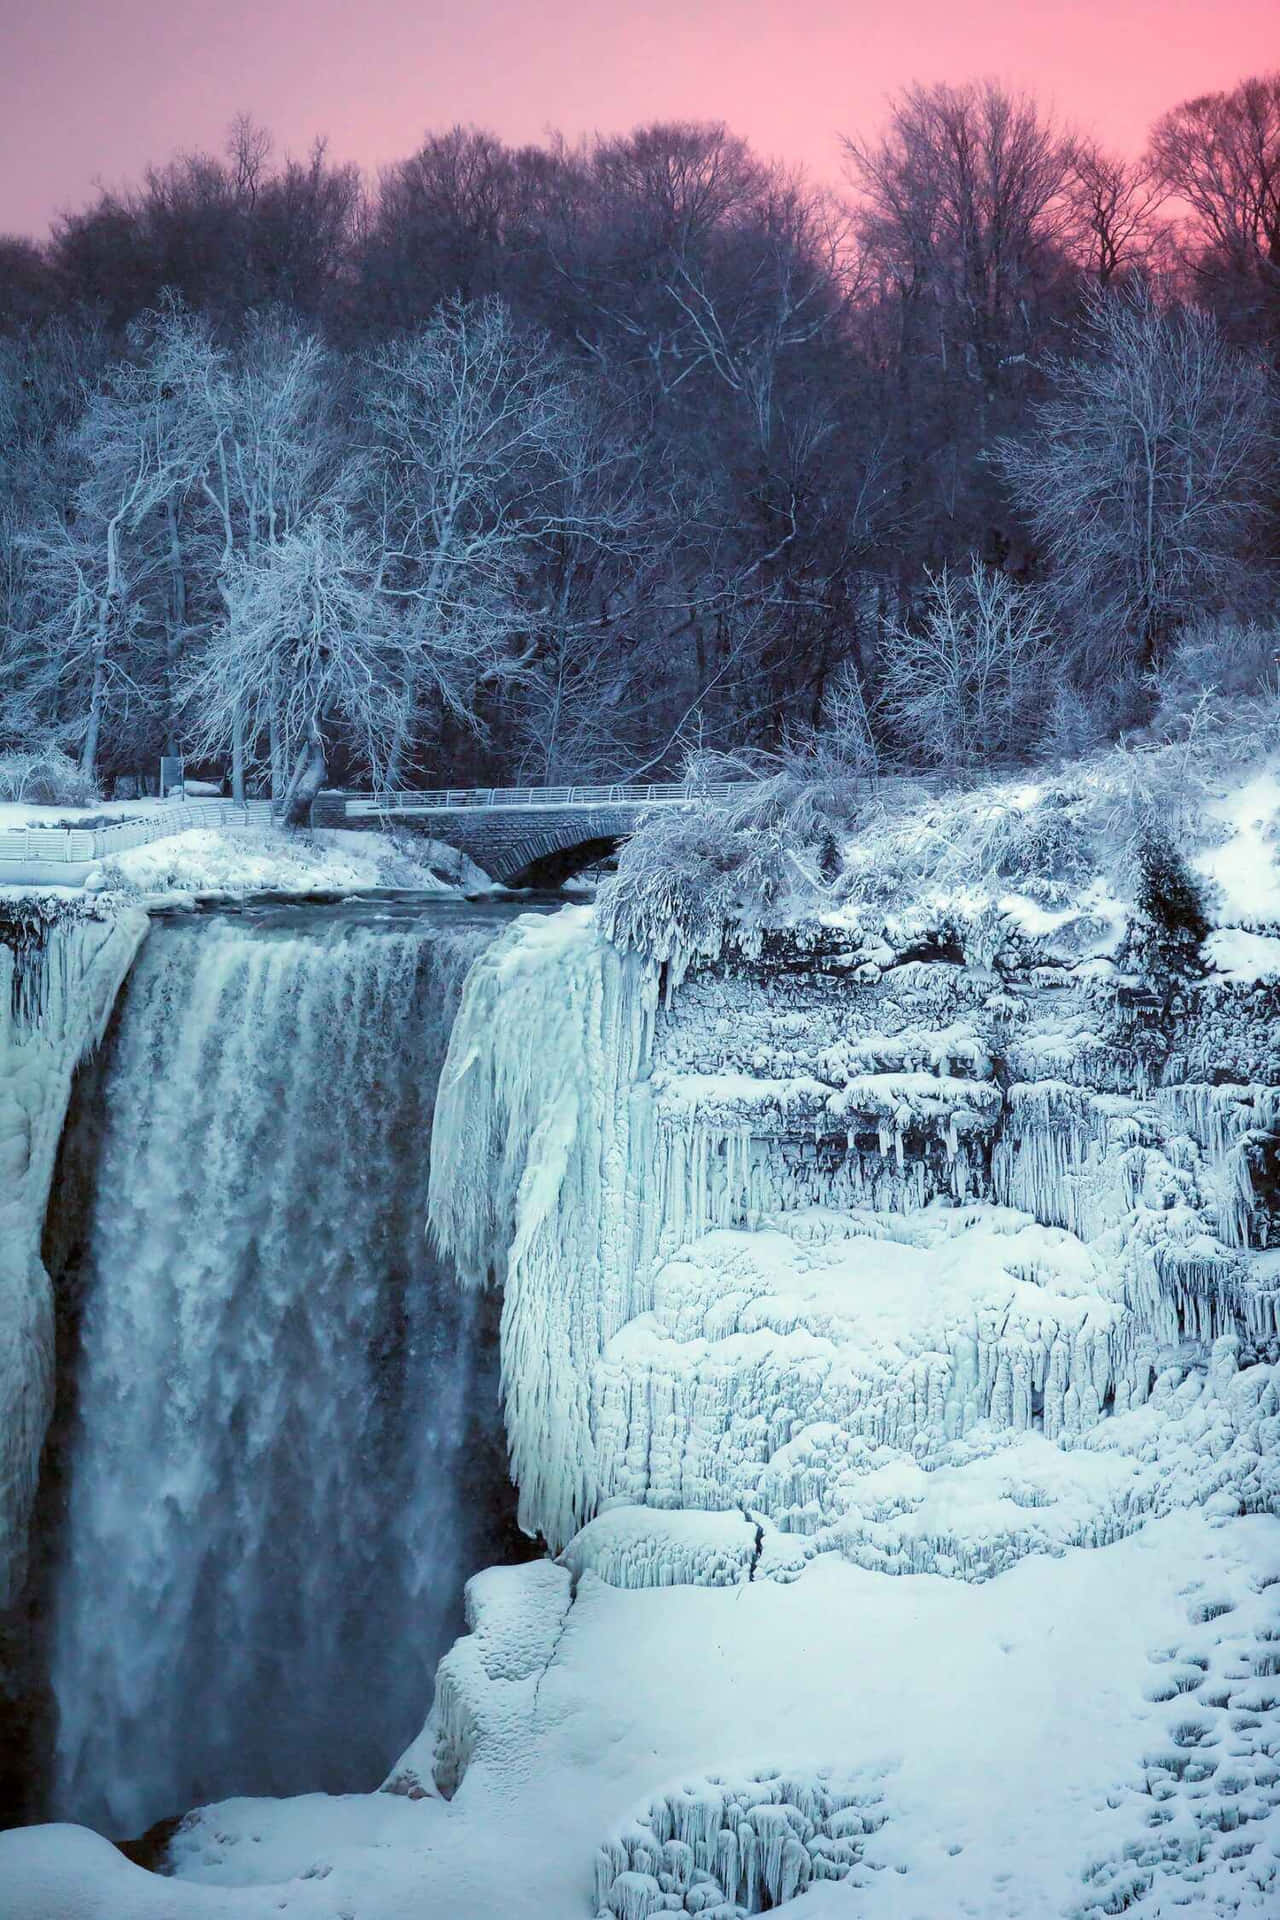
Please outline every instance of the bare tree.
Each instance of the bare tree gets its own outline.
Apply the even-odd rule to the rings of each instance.
[[[993,396],[1001,366],[1027,347],[1029,311],[1071,222],[1067,192],[1072,146],[1029,100],[989,83],[911,88],[894,105],[889,130],[876,146],[846,138],[845,147],[858,200],[856,212],[863,245],[906,303],[931,307],[939,353],[962,355],[966,374]]]
[[[1094,297],[1079,357],[1050,364],[1053,396],[1032,408],[1033,430],[1025,440],[1002,440],[995,457],[1016,502],[1029,521],[1049,569],[1048,592],[1066,628],[1075,632],[1087,658],[1097,666],[1126,659],[1148,668],[1177,625],[1209,602],[1221,603],[1240,582],[1251,538],[1263,515],[1267,473],[1273,466],[1272,394],[1264,369],[1227,346],[1210,316],[1198,311],[1164,311],[1143,287]]]
[[[1043,715],[1045,685],[1050,660],[1051,632],[1036,596],[974,558],[963,575],[946,568],[930,575],[925,610],[919,624],[896,623],[889,629],[883,704],[897,737],[913,762],[938,765],[955,772],[974,768],[992,759],[1020,757],[1030,748]]]
[[[1148,265],[1157,237],[1157,216],[1168,190],[1146,162],[1135,163],[1104,150],[1095,141],[1081,140],[1074,144],[1067,192],[1077,223],[1076,247],[1093,279],[1103,288]]]
[[[1151,166],[1159,180],[1190,209],[1190,240],[1193,266],[1210,288],[1225,280],[1225,291],[1256,311],[1273,350],[1280,350],[1280,74],[1247,79],[1230,92],[1210,94],[1183,103],[1159,120],[1151,138]]]

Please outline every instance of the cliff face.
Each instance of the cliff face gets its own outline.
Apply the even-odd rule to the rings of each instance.
[[[820,1550],[834,1547],[867,1566],[988,1574],[1031,1548],[1110,1540],[1158,1510],[1215,1496],[1243,1511],[1269,1505],[1278,1488],[1259,1430],[1276,1416],[1280,1286],[1280,993],[1272,982],[1209,976],[1159,1000],[1101,961],[1014,944],[999,950],[856,948],[830,936],[804,950],[780,938],[755,961],[695,972],[658,1008],[655,972],[617,955],[583,914],[514,930],[478,967],[463,1003],[441,1092],[442,1135],[499,1169],[497,1179],[466,1182],[442,1167],[437,1226],[475,1280],[491,1268],[505,1277],[507,1424],[527,1521],[558,1546],[602,1505],[749,1511]],[[644,1579],[662,1579],[649,1530]],[[470,1211],[490,1189],[498,1201],[482,1218]]]
[[[39,1250],[51,1177],[75,1068],[103,1034],[122,981],[148,928],[142,910],[96,911],[91,907],[43,907],[40,902],[0,904],[0,1606],[16,1599],[25,1567],[27,1526],[44,1435],[53,1406],[53,1300]]]

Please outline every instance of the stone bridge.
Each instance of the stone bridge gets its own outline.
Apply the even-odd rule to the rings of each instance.
[[[653,810],[688,805],[696,793],[685,784],[630,785],[587,787],[402,791],[376,795],[322,793],[312,807],[311,824],[317,827],[382,827],[404,825],[462,851],[496,880],[508,886],[555,886],[610,854]],[[737,788],[729,785],[697,788],[698,797],[729,797]]]

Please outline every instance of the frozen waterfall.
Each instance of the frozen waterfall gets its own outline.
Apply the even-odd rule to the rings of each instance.
[[[495,1519],[479,1486],[497,1399],[479,1329],[486,1301],[442,1278],[424,1232],[431,1118],[438,1071],[466,967],[494,932],[493,918],[453,908],[420,915],[310,908],[157,923],[127,984],[95,1085],[82,1090],[64,1148],[65,1189],[89,1195],[75,1229],[62,1228],[63,1291],[78,1302],[73,1405],[63,1409],[59,1476],[66,1502],[54,1564],[50,1664],[58,1715],[52,1810],[121,1836],[224,1793],[372,1788],[421,1721],[436,1660],[455,1634],[463,1578],[495,1550]]]

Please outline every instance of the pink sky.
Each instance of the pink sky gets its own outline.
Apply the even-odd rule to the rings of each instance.
[[[1139,148],[1151,119],[1168,104],[1280,64],[1277,0],[836,0],[480,0],[60,0],[0,0],[0,230],[41,234],[56,211],[84,203],[97,181],[123,186],[179,149],[221,148],[230,118],[242,108],[275,131],[278,149],[301,153],[322,132],[334,156],[371,169],[411,151],[425,130],[473,122],[514,141],[539,140],[548,129],[617,131],[654,118],[723,119],[769,156],[802,162],[820,179],[839,181],[839,133],[875,129],[888,96],[907,83],[989,75],[1034,91],[1060,114],[1128,150]]]

